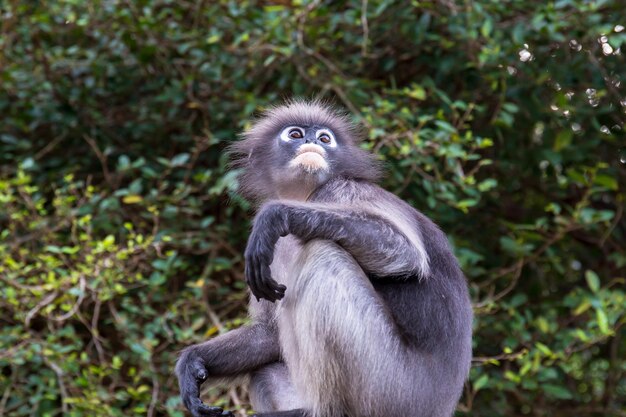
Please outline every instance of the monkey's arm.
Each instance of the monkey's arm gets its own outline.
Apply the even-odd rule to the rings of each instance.
[[[417,247],[422,242],[414,243],[390,221],[384,217],[365,210],[352,209],[313,204],[287,204],[274,202],[266,205],[262,208],[255,219],[253,228],[245,253],[246,269],[245,274],[252,293],[258,298],[264,298],[272,302],[284,296],[285,287],[272,279],[269,266],[273,259],[274,246],[279,237],[291,234],[306,241],[314,239],[328,239],[336,242],[349,252],[367,273],[383,276],[417,276],[425,274],[428,268],[424,250]]]
[[[194,417],[203,416],[225,416],[230,415],[218,407],[211,407],[202,403],[199,397],[201,384],[209,378],[231,377],[250,372],[263,365],[278,361],[280,354],[276,330],[271,325],[259,323],[234,330],[203,343],[191,346],[183,350],[176,366],[176,373],[178,378],[182,401]]]

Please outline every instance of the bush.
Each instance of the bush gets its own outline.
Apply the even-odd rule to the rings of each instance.
[[[236,194],[237,172],[229,172],[223,151],[259,109],[292,96],[324,96],[347,108],[368,134],[363,144],[387,163],[385,185],[436,221],[448,234],[471,285],[476,314],[474,364],[458,415],[624,415],[626,392],[625,295],[626,229],[623,217],[626,152],[623,125],[626,103],[621,46],[626,42],[626,11],[617,1],[479,1],[460,4],[451,1],[395,2],[382,0],[341,2],[263,1],[175,2],[163,0],[131,2],[10,2],[2,8],[0,115],[0,416],[77,416],[184,415],[172,370],[178,349],[245,323],[246,296],[241,255],[247,237],[250,205]],[[210,388],[206,401],[246,412],[245,391]]]

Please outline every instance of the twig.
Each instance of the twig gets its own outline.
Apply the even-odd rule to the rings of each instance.
[[[58,321],[64,321],[68,319],[74,315],[80,306],[85,297],[86,281],[83,275],[81,275],[79,280],[79,284],[80,292],[78,298],[76,302],[68,312],[58,317],[52,317],[53,320]]]
[[[607,239],[608,239],[619,222],[620,221],[623,214],[623,206],[622,204],[618,204],[616,213],[612,223],[605,233],[601,238],[599,242],[599,247],[603,247]]]
[[[32,285],[25,285],[9,279],[2,275],[0,275],[0,281],[1,281],[12,287],[22,290],[35,292],[36,291],[44,291],[45,287],[42,285],[30,286]]]
[[[368,0],[362,0],[361,17],[361,22],[363,30],[362,51],[362,55],[364,58],[367,57],[367,46],[369,39],[369,28],[368,24],[367,15]]]
[[[614,402],[616,389],[618,384],[616,383],[622,378],[619,378],[622,373],[619,366],[619,344],[621,343],[620,330],[621,325],[618,325],[615,330],[615,335],[613,336],[609,346],[609,367],[605,385],[603,400],[604,405],[607,411],[612,407]]]
[[[351,112],[357,116],[360,120],[368,129],[372,128],[371,124],[368,122],[362,114],[356,107],[348,98],[346,93],[336,84],[331,84],[331,88],[340,98],[344,104],[348,107]]]
[[[91,323],[91,328],[92,338],[95,346],[98,353],[101,364],[105,363],[104,351],[100,342],[100,336],[98,328],[98,324],[102,302],[96,293],[91,296],[96,299],[95,300],[94,310]]]
[[[522,350],[508,354],[502,354],[491,357],[473,357],[472,362],[481,364],[487,362],[495,360],[505,360],[510,361],[516,359],[521,356],[527,353],[529,349],[523,348]]]
[[[522,259],[516,263],[515,268],[515,274],[513,278],[506,288],[501,291],[495,295],[489,296],[481,302],[476,304],[474,307],[477,308],[481,308],[498,300],[502,298],[512,291],[518,283],[524,264],[524,260]]]
[[[44,156],[50,152],[61,142],[67,137],[67,132],[65,132],[60,135],[56,137],[34,155],[34,159],[37,160],[41,159]]]
[[[300,47],[306,54],[314,57],[325,65],[329,69],[339,75],[344,79],[348,78],[333,62],[326,58],[318,52],[307,46],[304,41],[304,28],[307,16],[321,3],[321,0],[313,0],[297,17],[298,24],[297,35],[297,42]]]
[[[203,298],[206,305],[207,313],[213,325],[218,329],[219,333],[223,333],[225,329],[218,315],[213,309],[210,304],[208,298],[208,293],[206,285],[203,291]],[[204,269],[201,275],[201,279],[207,278],[210,274],[210,264],[207,264]],[[212,251],[213,255],[209,257],[214,259],[216,250],[215,247]]]
[[[63,379],[64,373],[60,367],[55,363],[51,361],[45,356],[42,357],[44,361],[53,371],[56,374],[62,399],[61,407],[63,414],[68,414],[68,408],[66,400],[69,396],[65,385]]]
[[[30,323],[33,317],[42,309],[46,306],[53,302],[56,298],[59,292],[54,291],[41,300],[36,306],[27,313],[25,320],[25,326],[26,328],[30,327]]]
[[[94,311],[91,324],[79,311],[76,312],[76,316],[79,320],[87,329],[90,333],[92,337],[92,342],[96,350],[100,364],[104,366],[106,363],[105,352],[102,346],[100,339],[99,331],[97,327],[97,324],[100,312],[101,301],[96,294],[92,294],[92,299],[95,299],[95,304]]]
[[[112,187],[115,188],[112,179],[110,172],[107,165],[107,157],[102,152],[97,145],[96,141],[92,138],[85,134],[83,137],[84,139],[90,146],[95,153],[100,162],[106,182]]]
[[[15,352],[20,350],[23,347],[31,343],[33,341],[29,340],[25,340],[18,343],[18,344],[11,347],[0,352],[0,359],[6,359],[11,357]]]
[[[147,413],[147,417],[153,417],[156,405],[158,400],[158,396],[160,387],[157,375],[157,371],[151,358],[150,363],[150,369],[152,373],[152,396]]]
[[[535,260],[552,245],[562,238],[568,233],[581,227],[582,226],[570,223],[562,229],[558,231],[550,238],[537,250],[527,257],[519,259],[516,263],[499,271],[487,281],[478,285],[482,288],[486,287],[498,279],[508,274],[517,271],[519,262],[520,262],[524,265]]]
[[[109,308],[109,310],[114,319],[118,324],[122,325],[125,323],[124,322],[117,311],[117,310],[114,304],[110,301],[109,302],[108,300],[107,305]]]
[[[19,237],[9,243],[11,249],[17,248],[24,244],[33,240],[39,240],[48,233],[52,234],[62,229],[68,225],[70,221],[68,219],[64,219],[59,223],[49,229],[40,229],[36,232],[31,233]],[[31,288],[35,288],[34,286]]]
[[[0,402],[0,417],[4,417],[6,406],[8,400],[13,386],[17,378],[17,370],[12,366],[11,373],[11,377],[5,389]]]
[[[243,408],[242,403],[236,391],[236,387],[233,387],[229,389],[228,393],[233,403],[238,410],[237,413],[240,417],[246,417],[247,414]]]

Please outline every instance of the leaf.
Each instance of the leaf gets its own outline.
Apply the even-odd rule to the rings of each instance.
[[[604,334],[609,334],[610,332],[609,328],[607,315],[603,309],[597,309],[596,312],[596,317],[600,331]]]
[[[446,132],[451,133],[455,133],[457,132],[456,128],[449,123],[443,120],[436,120],[435,123],[440,129]]]
[[[486,38],[488,38],[492,31],[493,27],[493,20],[490,18],[486,18],[482,26],[481,27],[481,35]]]
[[[206,39],[207,44],[213,44],[219,42],[220,38],[220,35],[218,34],[214,34],[210,36]]]
[[[546,333],[548,333],[550,329],[549,323],[547,319],[544,317],[538,317],[537,320],[537,325],[541,332]],[[538,345],[540,344],[538,341]]]
[[[181,153],[172,158],[170,162],[172,166],[181,166],[187,163],[191,156],[187,153]]]
[[[558,152],[567,147],[571,144],[572,136],[573,138],[573,132],[569,129],[562,130],[556,135],[554,146],[554,150]]]
[[[551,349],[546,345],[540,342],[537,342],[536,345],[535,345],[540,352],[547,356],[549,356],[553,355],[553,353]]]
[[[589,341],[589,337],[584,331],[580,329],[576,329],[574,332],[574,335],[583,342],[585,342],[585,343]]]
[[[456,203],[457,208],[458,208],[464,212],[468,212],[468,208],[471,207],[475,206],[478,202],[478,200],[474,199],[465,199],[460,201]]]
[[[504,376],[507,379],[516,383],[520,383],[521,381],[521,377],[517,374],[511,371],[505,371]]]
[[[614,177],[602,174],[600,174],[595,177],[594,182],[596,184],[604,187],[614,191],[618,190],[618,182],[616,178]]]
[[[590,289],[595,293],[599,290],[600,286],[600,281],[598,276],[595,272],[591,270],[587,270],[585,273],[585,278]]]
[[[407,94],[409,97],[422,101],[426,99],[426,93],[425,89],[421,86],[416,84],[414,84],[411,89],[408,89]]]
[[[282,5],[268,5],[263,7],[264,11],[268,13],[276,12],[280,12],[284,10],[286,8]]]
[[[478,186],[479,191],[484,192],[488,191],[496,187],[497,187],[498,182],[494,179],[491,178],[484,180],[479,183]]]
[[[131,194],[123,197],[122,201],[126,204],[136,204],[142,202],[143,200],[142,196],[133,194]]]
[[[473,386],[474,386],[474,391],[477,392],[487,384],[489,380],[489,376],[487,374],[483,374],[476,380]]]
[[[591,303],[587,300],[586,300],[579,304],[573,312],[574,315],[577,316],[583,313],[589,309],[591,307]]]
[[[118,165],[117,169],[120,171],[128,169],[130,166],[130,158],[126,155],[121,155],[118,159]]]
[[[45,248],[46,251],[53,253],[58,254],[62,253],[62,249],[60,247],[53,245],[47,245]]]
[[[549,384],[543,384],[541,387],[545,393],[554,398],[566,400],[567,399],[572,399],[573,397],[570,391],[566,387],[557,385]]]

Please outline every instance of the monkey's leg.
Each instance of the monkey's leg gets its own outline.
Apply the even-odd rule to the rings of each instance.
[[[263,413],[298,409],[303,407],[302,401],[297,393],[289,375],[289,371],[283,362],[276,362],[260,368],[252,373],[251,377],[249,390],[251,402],[254,410],[258,412]]]
[[[255,324],[234,330],[203,343],[188,347],[181,354],[176,367],[182,401],[195,417],[205,416],[212,417],[222,416],[222,410],[216,407],[210,407],[202,403],[199,397],[201,384],[209,378],[227,378],[250,372],[263,365],[277,361],[279,357],[279,345],[275,329],[263,324]]]
[[[279,323],[282,352],[295,385],[312,417],[338,417],[344,414],[362,417],[408,416],[415,417],[440,415],[417,410],[433,385],[428,379],[427,365],[421,356],[408,354],[408,348],[404,344],[398,328],[388,309],[354,258],[338,245],[328,241],[314,240],[303,246],[302,252],[292,266],[291,272],[296,275],[282,302]]]
[[[295,409],[294,410],[280,411],[264,413],[258,413],[253,415],[252,417],[307,417],[309,416],[304,409]]]

